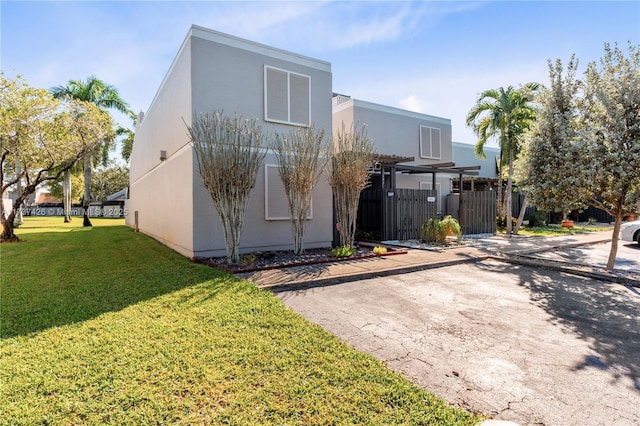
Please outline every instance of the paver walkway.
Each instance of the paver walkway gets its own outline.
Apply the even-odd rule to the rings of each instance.
[[[320,264],[242,273],[237,276],[256,282],[259,287],[277,291],[294,288],[329,285],[337,283],[397,274],[463,263],[474,262],[492,257],[510,256],[513,261],[520,255],[519,262],[527,262],[524,256],[560,248],[574,247],[611,241],[611,231],[597,232],[544,238],[540,237],[513,237],[497,236],[470,240],[463,246],[438,250],[407,249],[405,254],[401,254]],[[567,263],[565,267],[569,269],[574,268],[576,272],[604,279],[611,278],[610,274],[596,268],[591,272]]]

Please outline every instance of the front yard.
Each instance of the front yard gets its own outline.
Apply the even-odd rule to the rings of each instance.
[[[156,242],[123,226],[121,220],[95,219],[93,228],[82,228],[80,219],[64,225],[61,218],[28,218],[16,234],[27,242],[1,246],[0,321],[0,424],[403,424],[472,425],[482,418],[451,406],[417,387],[370,356],[360,353],[290,310],[269,293],[227,273],[191,262]]]

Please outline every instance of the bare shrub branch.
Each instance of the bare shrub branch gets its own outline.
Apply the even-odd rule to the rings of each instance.
[[[342,122],[342,127],[337,131],[332,146],[333,150],[329,177],[329,181],[332,188],[338,228],[341,246],[353,246],[356,228],[357,211],[361,191],[369,185],[371,172],[375,161],[373,141],[367,135],[365,126],[360,127],[357,122],[348,129]]]
[[[245,119],[236,113],[233,118],[224,115],[222,111],[215,111],[210,113],[202,114],[195,118],[191,127],[187,126],[196,155],[200,173],[205,187],[209,192],[221,222],[228,263],[238,263],[240,259],[239,247],[245,213],[248,203],[250,191],[254,187],[257,174],[262,164],[266,152],[263,148],[263,137],[261,128],[256,119]]]
[[[297,255],[304,253],[304,237],[307,217],[310,209],[312,192],[325,168],[328,158],[326,154],[327,146],[324,130],[317,130],[312,126],[308,128],[299,128],[290,132],[286,135],[277,134],[270,147],[275,153],[278,164],[279,174],[283,184],[288,201],[288,208],[290,217],[293,241],[293,253]]]

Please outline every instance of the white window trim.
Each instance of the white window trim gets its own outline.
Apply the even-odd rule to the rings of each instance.
[[[270,221],[290,221],[291,217],[288,213],[289,209],[288,205],[288,201],[285,193],[285,198],[284,202],[286,203],[287,216],[269,216],[269,168],[273,168],[278,169],[279,166],[276,164],[269,164],[265,163],[264,167],[265,179],[265,184],[264,188],[265,194],[265,220]],[[313,220],[313,196],[310,203],[309,211],[306,220]],[[282,183],[279,172],[277,174],[277,180],[281,185]]]
[[[276,67],[265,65],[264,70],[264,121],[269,122],[306,127],[310,127],[312,122],[311,105],[311,76]],[[287,102],[287,120],[281,120],[269,118],[268,107],[268,82],[267,73],[269,69],[287,73],[287,87],[288,91]],[[308,78],[309,82],[309,91],[308,95],[309,103],[308,107],[309,115],[309,123],[302,123],[291,121],[291,88],[290,77],[292,74]]]
[[[430,126],[420,125],[419,134],[419,142],[420,158],[433,159],[441,159],[442,153],[442,129],[435,127]],[[422,150],[423,144],[422,136],[423,132],[423,128],[428,128],[431,135],[431,129],[435,129],[439,131],[440,135],[440,139],[438,142],[440,145],[440,156],[436,157],[431,155],[431,156],[424,155]],[[430,136],[431,154],[433,153],[433,141]]]

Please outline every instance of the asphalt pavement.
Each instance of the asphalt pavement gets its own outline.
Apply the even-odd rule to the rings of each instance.
[[[634,287],[546,269],[488,259],[476,262],[299,290],[281,291],[276,294],[287,306],[356,348],[381,360],[391,369],[404,375],[419,386],[443,398],[452,404],[520,425],[554,425],[569,426],[624,425],[640,425],[640,291]]]
[[[640,248],[621,241],[615,271],[606,271],[605,266],[611,242],[611,231],[548,238],[491,236],[468,239],[462,247],[422,249],[394,246],[398,250],[385,256],[238,274],[273,292],[294,310],[333,333],[356,348],[384,361],[386,365],[453,404],[492,416],[495,421],[510,421],[522,425],[640,425],[640,305]]]

